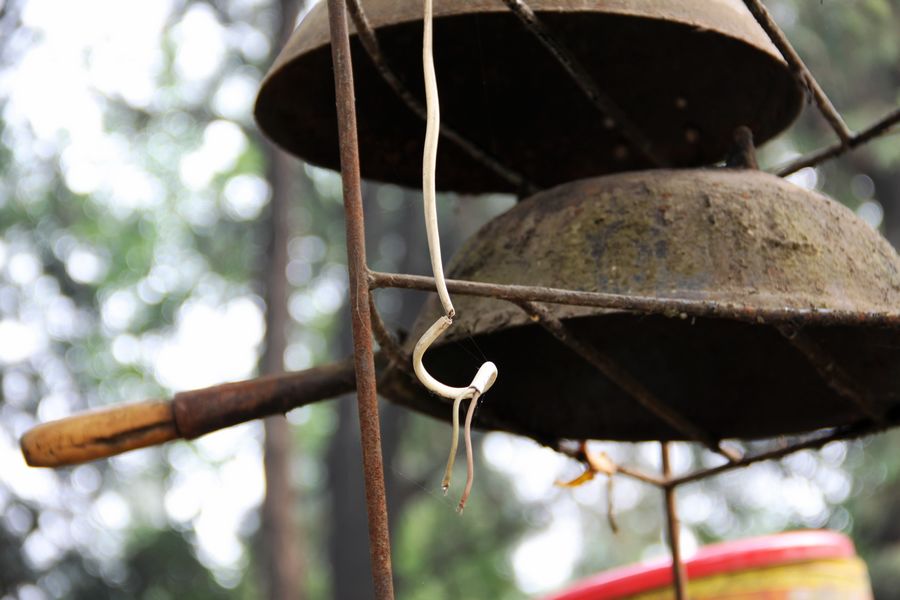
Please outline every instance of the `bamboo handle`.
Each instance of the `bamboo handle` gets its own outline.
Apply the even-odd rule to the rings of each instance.
[[[30,466],[55,467],[70,465],[108,457],[131,450],[164,443],[179,437],[174,417],[172,401],[149,401],[129,405],[104,408],[40,425],[25,433],[20,442],[21,449],[26,461]]]

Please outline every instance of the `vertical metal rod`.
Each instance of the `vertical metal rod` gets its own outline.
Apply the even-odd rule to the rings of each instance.
[[[393,600],[394,596],[386,498],[382,457],[369,297],[368,271],[366,265],[364,225],[361,190],[354,89],[345,0],[328,0],[328,7],[338,120],[350,287],[349,291],[359,414],[369,531],[369,545],[375,596],[377,600]]]
[[[677,490],[672,486],[666,486],[664,491],[669,543],[672,557],[673,583],[676,600],[687,600],[686,588],[687,578],[685,567],[681,556],[679,522],[677,511],[675,494]],[[662,467],[663,475],[666,480],[671,479],[672,473],[671,468],[669,446],[668,442],[661,442]]]

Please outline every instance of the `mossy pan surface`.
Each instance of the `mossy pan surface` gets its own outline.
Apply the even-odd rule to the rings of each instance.
[[[448,278],[724,303],[742,307],[784,309],[788,315],[784,323],[799,329],[851,377],[852,381],[879,412],[889,415],[900,402],[900,258],[881,236],[842,205],[761,171],[709,169],[635,172],[574,182],[535,195],[484,226],[462,249],[448,267]],[[854,422],[864,417],[853,403],[833,390],[800,351],[771,323],[756,323],[719,318],[681,318],[559,305],[546,305],[580,338],[614,359],[662,401],[711,434],[723,438],[762,438]],[[521,309],[505,301],[456,295],[457,319],[449,332],[426,356],[426,365],[436,376],[453,385],[464,385],[480,363],[479,352],[499,366],[499,377],[476,414],[479,427],[520,433],[544,441],[563,438],[628,440],[681,439],[685,437],[640,405],[530,319]],[[381,386],[386,396],[441,418],[449,418],[449,407],[400,373],[390,373]],[[831,310],[886,315],[891,326],[833,325],[827,318]],[[436,298],[430,298],[410,336],[408,349],[440,312]]]

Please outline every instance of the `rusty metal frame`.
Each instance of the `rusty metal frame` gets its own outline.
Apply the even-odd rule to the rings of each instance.
[[[807,167],[814,167],[882,136],[889,134],[900,121],[900,108],[895,108],[880,119],[858,133],[853,135],[846,142],[842,141],[813,151],[777,168],[773,172],[779,176],[784,177]]]
[[[900,328],[900,309],[890,313],[881,313],[840,310],[821,310],[813,308],[760,308],[734,303],[711,300],[700,300],[652,297],[629,294],[581,291],[547,287],[488,283],[472,281],[447,279],[446,283],[450,293],[493,298],[518,303],[523,301],[593,307],[681,318],[725,318],[754,324],[769,324],[807,322],[824,325],[861,325],[894,328]],[[368,275],[371,288],[399,288],[434,292],[435,286],[433,277],[415,275],[369,271]]]
[[[667,486],[663,488],[668,535],[667,539],[669,544],[672,558],[672,565],[673,587],[675,592],[676,600],[687,600],[687,572],[681,555],[680,536],[680,521],[678,514],[676,500],[676,488],[672,486]],[[663,475],[667,481],[671,479],[672,475],[670,451],[670,443],[664,442],[660,444],[661,454],[661,462]]]
[[[390,542],[377,398],[369,296],[370,290],[367,277],[364,218],[362,203],[354,88],[348,27],[345,0],[328,0],[328,9],[339,131],[340,157],[346,228],[350,302],[359,416],[369,534],[369,547],[375,596],[377,600],[392,600],[394,596]]]
[[[494,298],[516,305],[638,403],[689,440],[697,441],[724,458],[723,464],[678,475],[672,473],[668,442],[661,442],[662,475],[608,463],[603,468],[592,464],[583,440],[579,451],[571,451],[565,441],[553,441],[556,450],[585,463],[595,473],[627,476],[663,491],[676,598],[686,598],[686,573],[679,548],[676,488],[763,461],[780,459],[800,450],[818,449],[831,442],[860,438],[900,424],[900,409],[882,413],[869,396],[869,391],[803,330],[803,325],[866,325],[900,330],[900,309],[879,313],[789,308],[762,309],[733,302],[652,297],[529,286],[447,280],[447,286],[452,293]],[[422,106],[387,65],[358,0],[328,0],[346,228],[350,302],[354,352],[351,360],[292,373],[180,393],[171,400],[140,403],[72,417],[38,426],[24,435],[20,442],[26,461],[33,466],[64,466],[182,438],[190,439],[215,430],[357,390],[373,583],[376,600],[390,600],[394,597],[390,545],[377,398],[376,369],[389,363],[402,372],[410,373],[409,358],[382,321],[371,296],[378,287],[435,291],[434,278],[372,271],[367,267],[354,91],[348,23],[348,6],[364,47],[380,74],[414,113],[422,115]],[[850,424],[815,432],[765,451],[743,455],[668,406],[611,357],[584,341],[542,304],[560,304],[680,318],[722,318],[775,327],[806,359],[823,381],[857,410],[858,420]],[[759,0],[743,1],[784,55],[799,85],[810,91],[818,107],[840,140],[775,170],[782,176],[840,155],[892,131],[900,121],[900,107],[857,134],[850,131],[826,95]],[[529,31],[543,43],[607,121],[621,132],[633,149],[651,156],[649,141],[600,89],[561,41],[540,20],[524,0],[503,0]],[[441,133],[487,168],[525,192],[535,188],[523,175],[512,171],[458,133],[445,126]],[[373,336],[382,349],[374,354]]]
[[[676,488],[761,462],[780,459],[801,450],[818,449],[832,442],[853,439],[881,432],[897,424],[900,418],[875,412],[865,395],[865,391],[817,347],[813,346],[794,325],[801,317],[809,318],[808,311],[781,310],[765,315],[778,330],[797,346],[827,384],[846,398],[863,414],[860,420],[850,425],[837,427],[761,453],[743,456],[671,409],[648,391],[622,367],[592,347],[584,345],[566,326],[535,301],[547,301],[559,304],[576,304],[618,309],[644,314],[663,314],[673,318],[685,318],[687,309],[698,316],[736,318],[760,324],[766,323],[762,316],[741,308],[709,301],[685,304],[680,301],[611,294],[600,294],[531,286],[518,286],[447,280],[448,289],[458,294],[490,297],[505,300],[518,306],[561,342],[625,391],[636,401],[690,439],[721,455],[727,461],[720,465],[677,476],[671,471],[668,442],[661,442],[663,472],[661,477],[616,464],[616,473],[659,488],[664,494],[666,519],[673,573],[673,589],[679,599],[687,598],[687,575],[680,551],[678,515],[675,494]],[[369,271],[369,284],[372,290],[379,288],[399,288],[434,291],[433,279],[426,277]],[[389,334],[373,303],[372,318],[377,324],[375,335],[383,349],[395,362],[408,363],[409,358]],[[866,323],[868,315],[830,313],[820,315],[825,324]],[[875,319],[879,325],[900,329],[900,315]],[[555,448],[583,462],[585,456]]]
[[[803,449],[820,448],[828,443],[876,433],[896,424],[896,419],[875,412],[861,388],[817,348],[810,345],[795,324],[801,322],[866,325],[900,328],[900,311],[888,314],[792,309],[761,309],[729,303],[659,298],[536,287],[447,280],[450,292],[508,300],[534,316],[542,326],[677,430],[725,457],[725,464],[675,477],[671,471],[668,442],[661,443],[662,477],[619,466],[616,472],[662,489],[665,496],[666,516],[676,598],[686,598],[686,577],[678,540],[678,517],[674,494],[677,487],[762,461],[778,459]],[[649,394],[638,381],[593,348],[584,345],[536,302],[589,306],[674,317],[726,318],[774,325],[804,353],[828,385],[855,404],[865,417],[853,425],[841,427],[754,456],[741,456]],[[327,0],[335,81],[346,226],[355,370],[359,409],[374,588],[377,600],[391,600],[394,596],[376,390],[376,375],[372,340],[374,335],[392,362],[401,364],[405,357],[379,316],[370,293],[376,288],[401,288],[434,291],[433,278],[369,271],[366,260],[354,93],[347,17],[349,9],[363,46],[381,76],[415,114],[423,115],[422,105],[391,69],[381,52],[375,34],[364,15],[359,0]],[[781,176],[824,162],[890,132],[900,120],[899,108],[857,134],[851,131],[760,0],[743,1],[786,59],[798,84],[811,93],[817,106],[840,140],[775,170]],[[521,22],[552,54],[605,119],[621,132],[633,149],[649,157],[656,165],[665,165],[664,158],[655,155],[649,141],[612,99],[607,97],[579,62],[541,21],[524,0],[502,0]],[[536,189],[525,175],[514,172],[448,126],[441,132],[477,161],[526,192]]]

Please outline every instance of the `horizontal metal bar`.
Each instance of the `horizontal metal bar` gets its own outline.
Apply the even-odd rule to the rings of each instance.
[[[740,321],[761,324],[791,323],[801,321],[806,325],[861,325],[900,328],[900,311],[888,312],[873,312],[803,308],[763,308],[722,301],[655,297],[599,292],[588,292],[546,287],[487,283],[447,279],[446,283],[450,292],[458,294],[500,299],[515,302],[530,301],[579,306],[591,306],[608,309],[685,318],[693,317],[734,319]],[[372,288],[396,288],[435,291],[435,283],[433,277],[369,271],[369,280]]]

